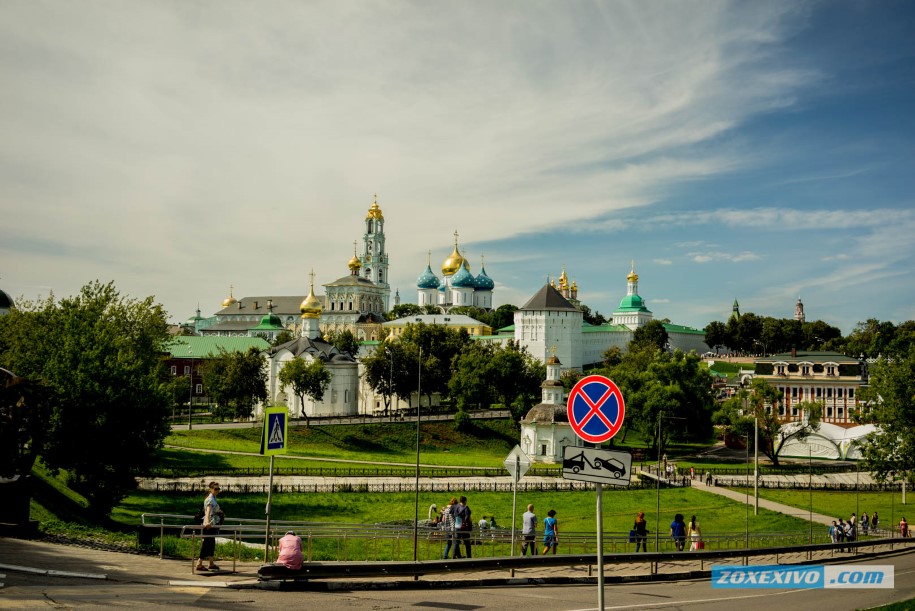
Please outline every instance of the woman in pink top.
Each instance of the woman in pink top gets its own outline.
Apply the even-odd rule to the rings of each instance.
[[[303,562],[302,543],[300,537],[296,536],[293,531],[288,531],[279,541],[279,555],[277,560],[277,564],[281,564],[290,569],[297,570],[301,569]]]

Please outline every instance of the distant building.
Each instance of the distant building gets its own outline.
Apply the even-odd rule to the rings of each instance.
[[[805,315],[804,306],[802,302],[800,297],[798,297],[795,308],[795,312],[794,319],[802,323],[804,323],[806,319]]]
[[[447,312],[454,307],[467,306],[488,310],[493,309],[492,296],[495,282],[487,275],[484,264],[481,260],[480,272],[476,277],[471,273],[469,264],[459,251],[458,232],[454,232],[455,239],[453,252],[444,261],[441,268],[443,277],[440,281],[431,268],[431,251],[426,270],[417,278],[418,306],[436,305],[442,312]]]
[[[351,273],[325,285],[326,295],[316,297],[323,304],[320,328],[324,333],[348,330],[360,341],[371,341],[379,338],[380,326],[386,312],[390,309],[389,260],[386,250],[383,215],[376,197],[366,215],[362,256],[355,253],[348,266]],[[270,295],[235,298],[233,294],[234,287],[230,286],[230,295],[222,301],[222,308],[209,318],[201,317],[200,310],[184,324],[199,334],[235,337],[242,337],[271,331],[277,319],[285,329],[295,333],[300,320],[301,306],[307,295]],[[263,328],[266,323],[271,329]]]
[[[483,323],[469,316],[453,314],[440,314],[436,315],[420,315],[408,316],[382,323],[382,328],[395,338],[401,335],[409,325],[420,323],[430,325],[439,325],[454,329],[465,329],[471,337],[488,336],[492,334],[492,329]]]
[[[273,405],[286,405],[291,417],[336,416],[355,415],[358,411],[358,364],[354,357],[341,352],[331,344],[320,339],[320,320],[323,307],[313,292],[313,276],[309,294],[301,304],[301,318],[300,337],[272,348],[267,352],[268,370],[268,402]],[[315,401],[307,397],[302,400],[292,389],[281,382],[279,376],[284,365],[294,359],[303,359],[307,364],[320,359],[332,375],[321,401]],[[262,418],[263,407],[259,405],[257,415]]]
[[[564,401],[564,388],[560,379],[561,362],[554,355],[546,360],[546,378],[542,385],[542,402],[530,409],[521,421],[520,448],[531,458],[532,462],[547,463],[561,462],[564,447],[581,445],[568,420],[567,408]]]
[[[835,352],[812,352],[795,350],[790,353],[778,354],[754,360],[756,375],[783,393],[783,401],[776,406],[780,420],[787,422],[804,420],[805,415],[798,405],[805,402],[815,402],[823,404],[823,421],[843,427],[856,426],[852,416],[858,409],[858,392],[866,380],[865,364],[854,358]]]
[[[165,359],[165,366],[173,376],[190,376],[192,388],[189,392],[194,403],[210,403],[202,379],[199,373],[199,369],[207,360],[219,355],[221,351],[232,352],[245,352],[252,347],[262,351],[269,349],[269,343],[262,338],[254,337],[200,336],[174,336],[167,345],[168,354]]]
[[[524,346],[533,357],[546,362],[554,347],[556,355],[565,368],[578,370],[587,365],[600,363],[606,350],[616,347],[623,353],[627,350],[636,330],[653,320],[653,315],[638,292],[638,275],[634,272],[634,262],[627,280],[627,293],[613,314],[610,322],[600,325],[592,325],[584,322],[581,309],[568,300],[552,282],[547,283],[514,313],[514,325],[510,329],[519,345]],[[703,331],[682,325],[663,323],[668,335],[670,349],[701,354],[708,351]],[[493,336],[490,341],[505,342],[505,336]],[[567,286],[567,293],[572,296],[571,286]]]

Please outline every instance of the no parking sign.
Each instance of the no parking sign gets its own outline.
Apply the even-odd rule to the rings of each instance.
[[[622,425],[625,413],[625,407],[622,393],[613,381],[605,377],[597,375],[590,375],[581,379],[572,389],[567,404],[567,413],[571,427],[582,440],[592,443],[601,443],[610,439],[618,433]]]

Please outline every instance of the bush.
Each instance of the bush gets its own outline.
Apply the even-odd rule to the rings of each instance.
[[[472,427],[472,418],[466,411],[460,410],[454,415],[455,429],[461,432],[468,432]]]

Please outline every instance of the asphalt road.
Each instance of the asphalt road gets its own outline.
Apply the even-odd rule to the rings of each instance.
[[[321,592],[215,588],[190,582],[180,585],[142,583],[142,577],[115,582],[8,572],[1,580],[0,609],[165,606],[207,608],[316,608],[324,610],[420,610],[424,609],[465,610],[490,609],[532,611],[597,609],[597,591],[594,585],[470,587],[451,589],[341,591]],[[869,608],[893,602],[915,598],[915,551],[866,561],[867,564],[893,564],[895,568],[895,589],[827,590],[734,590],[713,588],[708,579],[700,580],[605,586],[605,609],[695,609],[757,611],[770,611],[774,608],[843,610]]]

